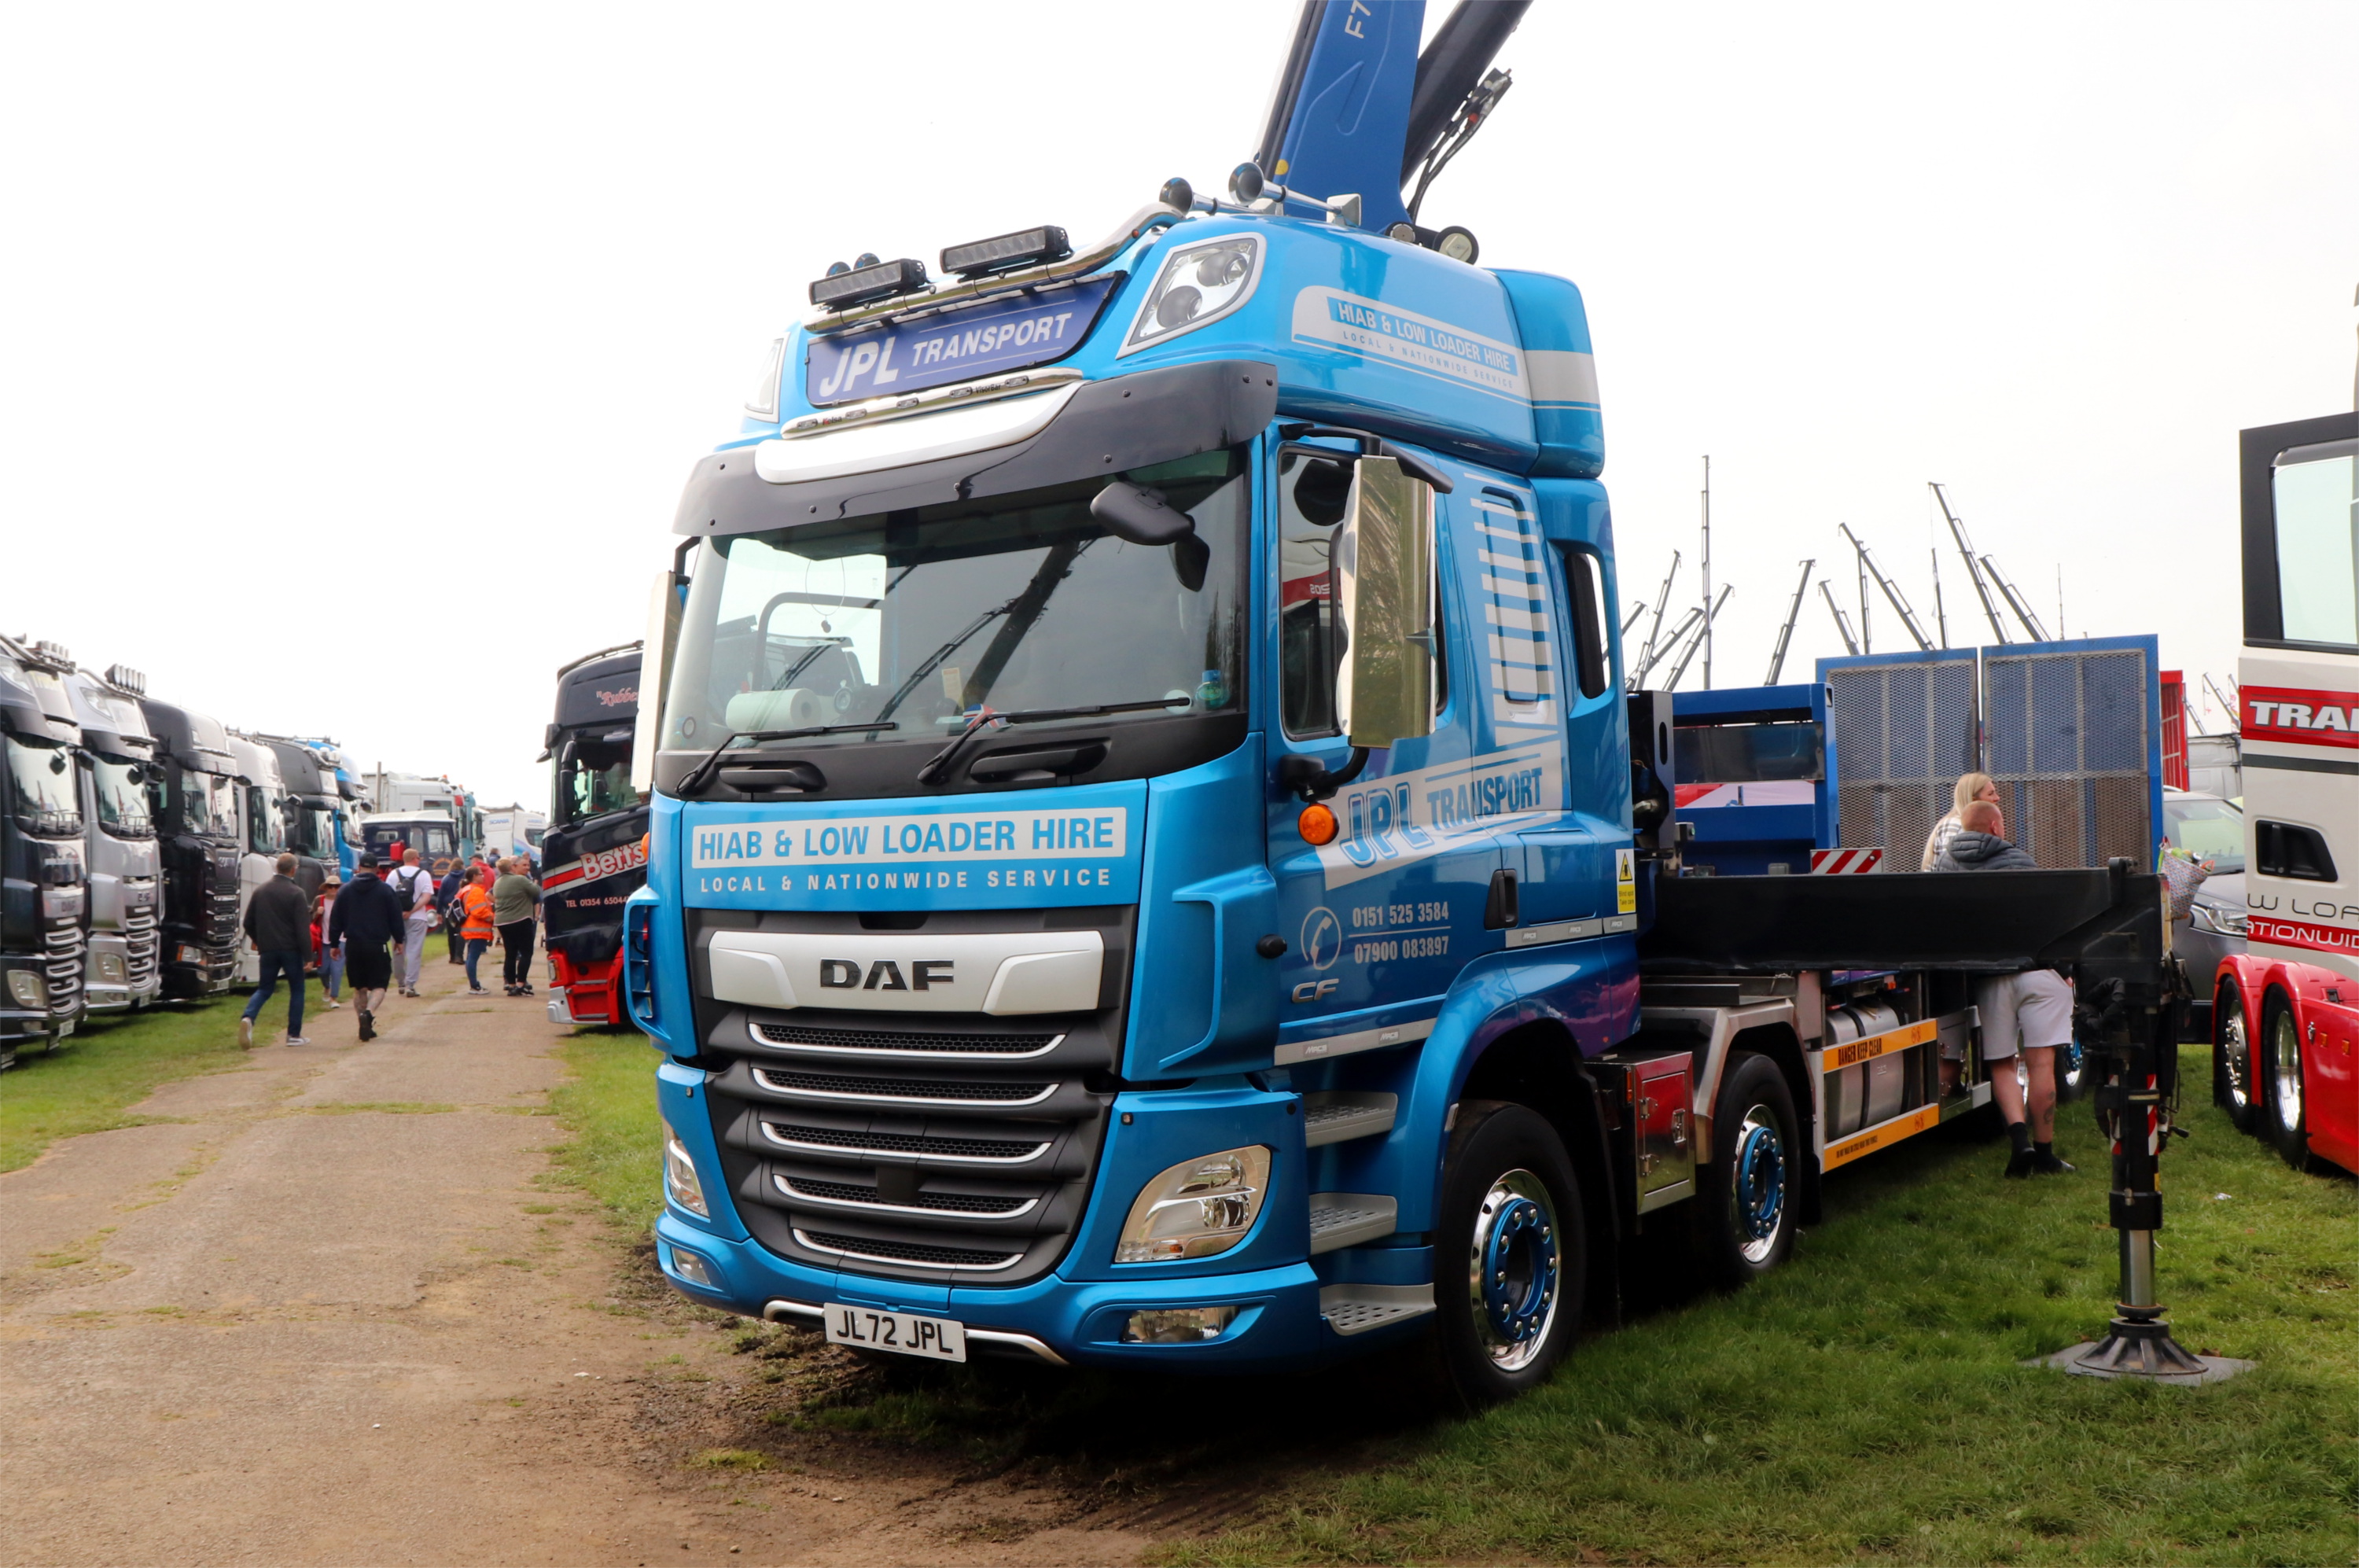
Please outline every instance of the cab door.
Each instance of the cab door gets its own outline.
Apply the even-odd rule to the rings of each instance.
[[[1303,801],[1274,789],[1266,824],[1270,864],[1280,898],[1280,1064],[1420,1039],[1454,977],[1474,957],[1502,945],[1483,918],[1494,875],[1504,865],[1497,826],[1503,813],[1541,794],[1540,763],[1493,728],[1480,654],[1484,627],[1469,596],[1472,501],[1482,477],[1470,474],[1435,501],[1440,653],[1433,733],[1371,754],[1363,775],[1324,800],[1337,828],[1332,841],[1314,844],[1302,834]],[[1279,635],[1268,743],[1272,776],[1289,754],[1341,769],[1350,751],[1335,715],[1334,675],[1341,655],[1332,611],[1336,473],[1319,454],[1344,449],[1318,441],[1281,444],[1275,461],[1267,568]]]

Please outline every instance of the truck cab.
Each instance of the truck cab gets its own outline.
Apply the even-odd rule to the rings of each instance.
[[[160,951],[163,895],[159,855],[148,785],[159,771],[156,743],[140,706],[145,677],[118,664],[102,675],[82,669],[66,678],[82,730],[81,784],[91,896],[89,953],[85,973],[86,1007],[93,1013],[144,1007],[161,998],[163,980]]]
[[[2245,825],[2245,953],[2223,958],[2212,982],[2215,1097],[2239,1126],[2267,1138],[2297,1168],[2319,1161],[2359,1171],[2359,831],[2354,779],[2359,779],[2359,414],[2344,413],[2241,432],[2245,651],[2239,663],[2240,744]]]
[[[78,763],[81,732],[65,682],[74,669],[71,660],[49,644],[27,645],[0,637],[0,754],[5,754],[5,809],[0,809],[0,969],[5,971],[5,996],[0,996],[0,1067],[32,1043],[51,1047],[72,1033],[84,1014],[83,972],[88,911],[88,877]]]
[[[260,736],[255,739],[271,749],[277,760],[285,790],[285,822],[288,846],[304,859],[298,875],[308,895],[316,896],[329,870],[343,875],[346,849],[342,832],[342,804],[332,748],[322,748],[293,737]]]
[[[639,706],[640,645],[636,643],[578,659],[559,671],[555,715],[547,728],[542,759],[553,763],[552,800],[539,854],[542,868],[544,934],[550,974],[549,1018],[557,1023],[625,1024],[620,992],[622,915],[625,903],[644,884],[648,811],[633,780],[633,746]]]
[[[162,943],[165,997],[194,998],[227,990],[236,975],[240,943],[241,870],[246,838],[237,760],[226,728],[209,715],[151,697],[141,697],[141,710],[158,743],[157,764],[148,781],[150,813],[157,826],[164,881]]]

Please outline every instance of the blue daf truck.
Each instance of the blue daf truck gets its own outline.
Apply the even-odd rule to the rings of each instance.
[[[815,312],[777,345],[738,434],[694,465],[651,628],[636,759],[650,786],[647,881],[625,909],[626,1007],[658,1046],[668,1204],[657,1226],[661,1268],[690,1298],[875,1352],[1214,1371],[1303,1367],[1426,1334],[1470,1398],[1503,1398],[1547,1376],[1584,1318],[1610,1317],[1639,1233],[1673,1225],[1731,1282],[1777,1265],[1829,1171],[1989,1100],[1973,1050],[1972,974],[2061,956],[2153,1003],[2160,958],[2153,879],[2115,868],[1995,878],[1681,875],[1669,697],[1625,691],[1599,398],[1582,292],[1546,272],[1478,267],[1467,231],[1422,227],[1397,189],[1462,140],[1505,88],[1488,62],[1520,6],[1462,5],[1419,57],[1419,5],[1310,4],[1259,151],[1216,202],[1181,182],[1083,251],[1047,226],[945,250],[940,269],[865,256],[811,285]],[[1796,778],[1790,735],[1737,709],[1712,713],[1723,776]],[[1927,908],[1931,883],[1963,884],[1970,907]]]

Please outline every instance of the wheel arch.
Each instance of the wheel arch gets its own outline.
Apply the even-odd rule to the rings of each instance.
[[[1605,1110],[1597,1081],[1588,1071],[1571,1030],[1552,1018],[1516,1024],[1484,1042],[1470,1061],[1451,1103],[1493,1099],[1525,1105],[1549,1121],[1563,1143],[1582,1189],[1582,1208],[1589,1239],[1583,1317],[1592,1324],[1611,1325],[1619,1320],[1620,1199]],[[1437,1161],[1435,1178],[1438,1192],[1441,1171]]]

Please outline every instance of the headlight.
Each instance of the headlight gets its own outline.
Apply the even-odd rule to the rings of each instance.
[[[1135,1201],[1116,1246],[1116,1263],[1181,1260],[1215,1255],[1234,1247],[1250,1231],[1265,1196],[1271,1153],[1266,1147],[1251,1146],[1201,1157],[1169,1167],[1147,1184]]]
[[[1139,309],[1117,357],[1164,342],[1235,311],[1253,295],[1264,256],[1261,235],[1245,232],[1181,247],[1168,256],[1154,285]]]
[[[7,972],[9,996],[20,1006],[30,1008],[46,1007],[48,997],[43,977],[36,972],[26,969],[14,969]]]
[[[2230,906],[2208,904],[2199,901],[2190,906],[2190,922],[2197,930],[2242,938],[2248,934],[2249,914],[2245,911]]]
[[[685,1210],[703,1218],[711,1217],[693,1160],[674,1132],[666,1126],[665,1171],[667,1190],[671,1201]]]

